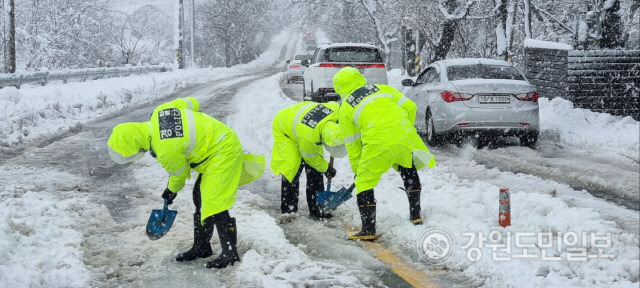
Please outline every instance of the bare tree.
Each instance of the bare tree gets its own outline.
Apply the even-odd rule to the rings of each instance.
[[[16,45],[18,65],[23,69],[30,70],[46,67],[50,69],[55,68],[69,68],[92,67],[96,65],[95,59],[110,59],[114,57],[112,46],[115,41],[113,30],[111,30],[114,17],[114,13],[109,8],[109,0],[89,0],[83,1],[61,0],[22,0],[16,2],[16,26],[20,31],[16,36]]]
[[[360,0],[362,7],[364,7],[372,22],[376,33],[375,34],[377,41],[383,48],[386,63],[389,67],[390,56],[390,44],[397,41],[398,39],[397,35],[399,30],[398,22],[394,21],[386,21],[386,24],[382,17],[391,15],[390,13],[384,9],[385,7],[381,0]]]
[[[435,50],[433,55],[429,62],[440,60],[446,58],[454,39],[456,31],[461,20],[465,18],[467,15],[471,6],[476,1],[469,1],[463,5],[461,7],[456,0],[439,0],[438,6],[440,11],[445,18],[445,20],[442,26],[442,31],[438,43],[435,47]]]
[[[129,15],[124,14],[118,24],[118,30],[116,46],[121,56],[120,64],[135,64],[138,62],[142,62],[154,64],[171,61],[170,49],[171,33],[171,23],[168,19],[167,15],[159,9],[150,5],[144,5]]]
[[[523,20],[524,24],[525,36],[527,38],[532,38],[531,27],[531,14],[530,1],[532,0],[523,0],[523,10],[524,15]]]
[[[217,0],[215,1],[209,1],[199,6],[197,19],[202,19],[202,26],[198,31],[201,33],[199,42],[203,43],[208,48],[196,53],[211,53],[212,47],[220,47],[223,52],[214,54],[218,59],[222,61],[224,66],[229,67],[236,64],[249,62],[257,56],[257,48],[254,40],[263,33],[273,31],[268,23],[273,21],[275,13],[264,13],[264,11],[270,11],[272,3],[270,1],[262,0],[247,1],[241,0]],[[215,59],[205,58],[201,58],[210,61],[215,62]],[[207,63],[211,65],[216,63]]]
[[[496,32],[497,44],[496,53],[498,57],[510,61],[512,53],[511,48],[513,44],[513,27],[516,16],[515,14],[516,4],[516,0],[495,0],[495,7],[497,19]]]
[[[16,59],[15,18],[15,4],[13,0],[7,0],[3,2],[4,28],[3,38],[4,66],[4,73],[14,73],[16,70]]]

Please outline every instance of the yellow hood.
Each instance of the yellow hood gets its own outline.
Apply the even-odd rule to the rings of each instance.
[[[121,123],[114,127],[107,143],[110,149],[125,158],[135,155],[143,148],[147,152],[150,148],[150,133],[149,122],[130,122],[126,123]]]
[[[354,90],[367,84],[366,80],[362,74],[355,68],[351,67],[345,67],[340,70],[334,75],[333,80],[334,89],[336,93],[340,95],[343,101],[345,101],[347,96],[351,94]]]

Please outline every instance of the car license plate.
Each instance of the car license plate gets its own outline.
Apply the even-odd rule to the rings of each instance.
[[[504,95],[506,96],[490,95],[480,95],[479,98],[479,103],[488,104],[495,103],[502,104],[506,104],[510,103],[510,96]]]

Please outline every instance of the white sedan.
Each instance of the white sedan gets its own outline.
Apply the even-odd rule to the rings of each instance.
[[[501,60],[478,58],[466,58],[464,59],[449,59],[433,62],[417,77],[416,81],[407,78],[402,81],[403,86],[408,86],[405,95],[416,103],[418,107],[415,126],[417,130],[424,133],[427,143],[431,145],[454,139],[460,139],[466,136],[475,136],[485,140],[498,136],[517,136],[520,140],[520,144],[531,147],[536,144],[539,133],[539,115],[538,94],[534,87],[511,63]]]
[[[295,81],[303,81],[303,74],[307,67],[301,64],[301,61],[306,59],[307,60],[311,59],[312,55],[306,54],[299,54],[294,56],[291,60],[286,60],[287,66],[286,75],[287,79],[287,83],[291,83]]]

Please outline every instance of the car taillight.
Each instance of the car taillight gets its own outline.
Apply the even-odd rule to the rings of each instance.
[[[318,67],[329,68],[339,68],[350,67],[354,66],[354,65],[344,64],[325,63],[321,63]],[[387,67],[383,64],[364,64],[360,65],[356,65],[355,64],[355,68],[385,68]]]
[[[299,69],[300,67],[300,65],[294,64],[295,65],[290,65],[289,68],[292,69]]]
[[[347,67],[350,65],[342,64],[324,63],[320,63],[318,67],[325,68],[340,68]]]
[[[528,101],[537,102],[538,100],[538,93],[537,91],[533,91],[531,92],[519,94],[513,95],[518,99],[524,101]]]
[[[450,102],[461,101],[466,101],[472,98],[473,96],[472,94],[468,94],[455,92],[447,91],[441,91],[441,96],[444,101],[450,103]]]
[[[356,65],[356,68],[386,68],[384,64],[366,64],[364,65]]]

